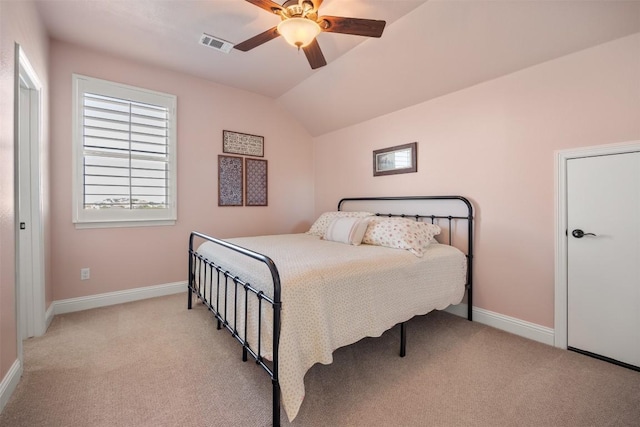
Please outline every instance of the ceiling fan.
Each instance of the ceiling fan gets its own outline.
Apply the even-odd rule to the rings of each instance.
[[[235,49],[246,52],[275,38],[282,35],[287,42],[303,50],[312,69],[316,69],[327,64],[316,38],[320,32],[329,32],[380,38],[387,22],[377,20],[318,15],[318,10],[324,0],[287,0],[281,5],[271,0],[245,0],[250,3],[272,13],[280,16],[282,20],[278,25],[264,32],[234,46]]]

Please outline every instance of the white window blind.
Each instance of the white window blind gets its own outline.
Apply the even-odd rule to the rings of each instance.
[[[94,226],[122,225],[131,221],[144,222],[175,221],[175,173],[175,96],[168,95],[86,77],[74,75],[76,131],[76,172],[75,223],[90,223]]]

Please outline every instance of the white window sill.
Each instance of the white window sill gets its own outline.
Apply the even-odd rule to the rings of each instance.
[[[140,220],[138,221],[113,221],[91,222],[79,222],[75,223],[75,228],[78,229],[109,228],[145,227],[152,226],[171,226],[175,225],[176,220]]]

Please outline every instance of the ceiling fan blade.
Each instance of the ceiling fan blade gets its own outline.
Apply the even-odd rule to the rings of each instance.
[[[281,9],[283,9],[281,5],[270,0],[246,0],[246,1],[267,11],[271,13],[278,14],[283,10]]]
[[[381,37],[386,24],[386,22],[381,20],[376,20],[327,16],[323,16],[318,19],[318,21],[323,31],[330,32],[364,36],[369,37]]]
[[[307,58],[312,69],[316,69],[321,67],[327,65],[326,61],[319,45],[315,38],[310,44],[303,48],[303,50]]]
[[[279,36],[280,35],[277,30],[277,26],[270,29],[247,40],[235,45],[234,48],[244,52],[248,51],[269,41]]]

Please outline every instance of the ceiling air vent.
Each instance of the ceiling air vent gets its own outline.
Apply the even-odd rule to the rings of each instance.
[[[230,42],[215,37],[207,34],[203,33],[200,39],[200,44],[217,50],[225,53],[229,53],[233,46]]]

